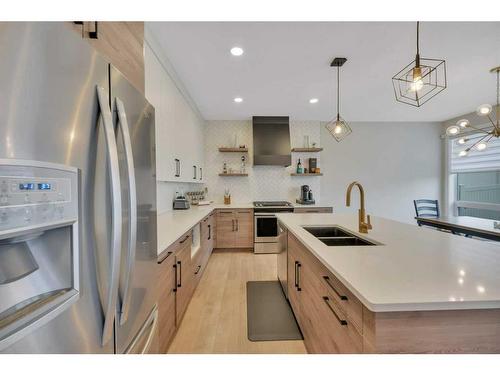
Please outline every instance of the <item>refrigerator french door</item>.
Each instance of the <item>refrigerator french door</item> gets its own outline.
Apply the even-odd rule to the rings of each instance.
[[[150,352],[156,352],[154,336],[157,332],[156,293],[155,295],[157,253],[156,220],[156,188],[154,143],[155,145],[154,109],[139,91],[133,87],[117,69],[110,65],[110,79],[111,105],[116,132],[117,145],[120,168],[120,177],[122,189],[122,205],[123,209],[121,265],[115,337],[117,353],[142,351],[141,343],[149,347]],[[140,347],[133,349],[134,344]]]
[[[112,66],[63,23],[0,23],[0,173],[0,353],[97,353],[154,352],[156,317],[155,302],[150,293],[155,270],[153,256],[156,252],[156,208],[154,166],[154,109],[146,102],[120,93],[123,82],[110,87]],[[149,277],[143,279],[149,266]]]

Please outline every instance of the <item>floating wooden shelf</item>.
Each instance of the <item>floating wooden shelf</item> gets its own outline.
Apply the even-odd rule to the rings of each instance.
[[[292,148],[291,152],[319,152],[323,150],[323,148]]]
[[[291,173],[291,176],[321,176],[324,174],[322,173],[299,173],[301,174],[295,173]]]
[[[248,174],[246,173],[219,173],[219,176],[227,176],[236,177],[240,176],[240,177],[244,176],[248,176]]]
[[[233,148],[219,147],[219,151],[222,152],[248,152],[248,148]]]

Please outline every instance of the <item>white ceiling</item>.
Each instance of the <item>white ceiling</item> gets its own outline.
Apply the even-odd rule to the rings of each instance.
[[[341,113],[347,121],[441,121],[473,111],[480,103],[494,103],[496,96],[496,79],[489,69],[500,64],[500,22],[456,22],[420,23],[420,48],[422,57],[446,59],[448,88],[418,109],[395,101],[391,77],[412,60],[415,54],[415,23],[401,22],[313,22],[226,22],[160,22],[147,25],[173,66],[204,118],[224,120],[248,119],[255,115],[288,115],[295,120],[330,120],[335,113],[335,68],[330,68],[329,63],[336,56],[349,58],[341,72]],[[241,57],[233,57],[229,51],[232,46],[241,46],[245,52]],[[316,105],[309,104],[309,99],[314,97],[320,100]],[[237,95],[245,100],[238,104],[233,102]]]

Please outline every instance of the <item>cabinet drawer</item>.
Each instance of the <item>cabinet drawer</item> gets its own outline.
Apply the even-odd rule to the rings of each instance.
[[[336,301],[329,296],[323,284],[323,280],[317,275],[314,267],[310,267],[310,263],[305,260],[305,264],[302,268],[303,275],[301,278],[302,289],[301,294],[302,301],[301,312],[303,316],[303,329],[305,344],[309,351],[316,353],[362,353],[363,349],[363,340],[361,335],[347,314],[345,314]]]
[[[315,274],[321,282],[320,286],[323,294],[333,301],[343,314],[348,318],[361,335],[362,333],[363,306],[359,299],[352,294],[318,259],[306,249],[304,248],[308,258],[308,263],[310,263],[314,270]]]

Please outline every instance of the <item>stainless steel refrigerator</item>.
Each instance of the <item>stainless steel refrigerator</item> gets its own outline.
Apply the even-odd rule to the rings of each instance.
[[[154,108],[120,73],[64,23],[0,23],[0,353],[130,353],[157,352],[156,267],[156,204]]]

